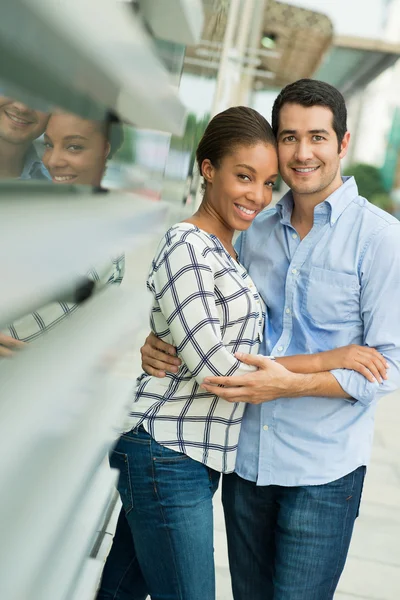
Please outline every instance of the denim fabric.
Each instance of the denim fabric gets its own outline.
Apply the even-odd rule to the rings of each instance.
[[[110,459],[111,466],[120,470],[118,489],[123,505],[112,549],[106,563],[97,600],[144,600],[148,593],[153,600],[215,600],[215,578],[213,554],[213,519],[212,498],[218,486],[220,474],[199,462],[156,443],[142,427],[122,435]]]
[[[354,523],[358,513],[366,467],[360,467],[349,474],[335,481],[324,485],[291,487],[275,486],[259,486],[234,474],[224,476],[222,493],[227,531],[230,567],[234,600],[331,600],[344,567]]]

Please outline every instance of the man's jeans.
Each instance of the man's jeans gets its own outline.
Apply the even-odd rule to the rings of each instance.
[[[182,454],[161,446],[150,437],[142,427],[122,436],[110,458],[111,466],[120,470],[118,489],[123,505],[111,551],[106,563],[97,600],[144,600],[149,594],[153,600],[215,600],[215,579],[213,549],[213,519],[212,498],[218,486],[220,474]]]
[[[222,493],[228,540],[229,558],[234,600],[331,600],[344,567],[354,523],[358,513],[366,467],[361,467],[337,481],[322,485],[292,487],[272,486],[260,487],[233,474],[224,476]]]

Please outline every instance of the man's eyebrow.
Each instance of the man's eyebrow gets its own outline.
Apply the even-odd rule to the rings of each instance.
[[[313,129],[315,130],[310,130],[309,133],[314,134],[324,134],[329,136],[330,135],[328,131],[324,129]]]
[[[239,167],[241,167],[246,168],[255,174],[256,174],[256,169],[255,169],[252,167],[246,164],[238,164],[234,166]]]
[[[328,131],[324,129],[313,129],[308,131],[309,134],[314,134],[312,135],[321,134],[330,135]],[[284,135],[295,135],[297,132],[297,130],[291,129],[284,129],[286,130],[282,130],[279,134],[279,138],[280,137]]]

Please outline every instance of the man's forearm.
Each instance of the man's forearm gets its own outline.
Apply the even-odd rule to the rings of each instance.
[[[326,397],[343,398],[347,399],[352,398],[343,389],[339,384],[336,378],[330,372],[321,372],[323,373],[305,374],[294,374],[292,383],[290,389],[288,390],[287,397],[321,396]]]

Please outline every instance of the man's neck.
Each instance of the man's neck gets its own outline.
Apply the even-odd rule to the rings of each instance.
[[[294,204],[291,219],[291,224],[297,230],[302,240],[311,230],[314,223],[314,211],[316,206],[322,203],[330,197],[343,183],[341,177],[333,182],[328,188],[314,194],[297,194],[292,191]]]
[[[12,144],[4,140],[0,139],[0,178],[16,178],[20,176],[23,170],[25,157],[31,143],[25,144]]]

